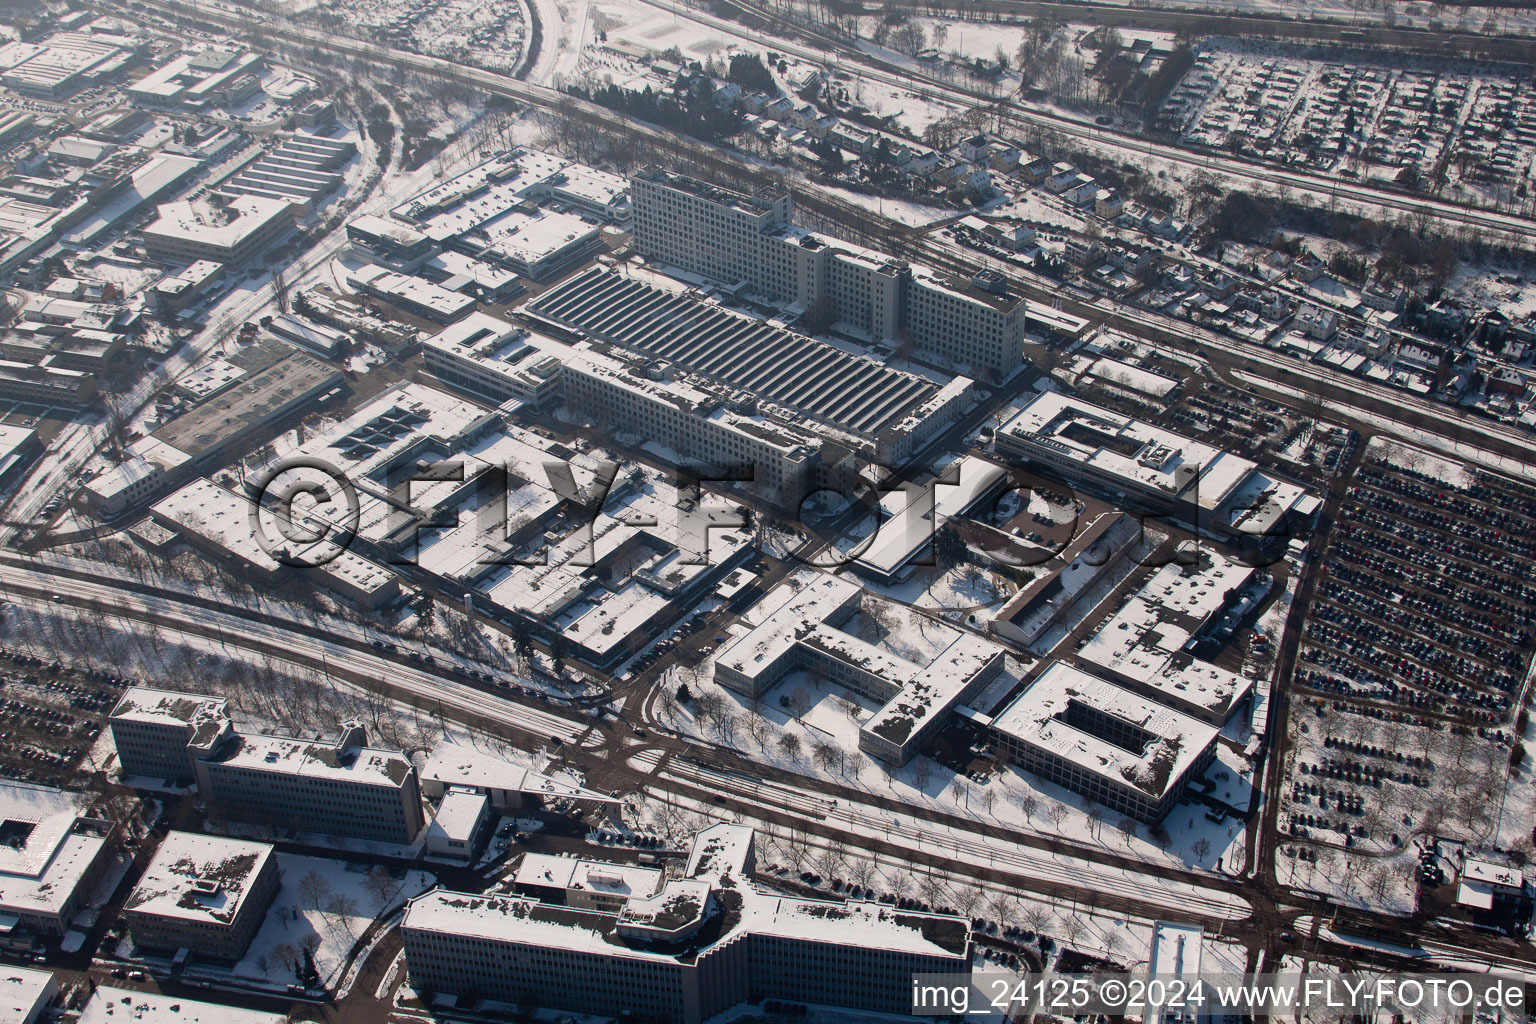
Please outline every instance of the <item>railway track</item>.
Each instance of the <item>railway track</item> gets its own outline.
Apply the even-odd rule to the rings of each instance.
[[[1536,220],[1411,193],[1347,182],[1334,177],[1235,158],[1212,151],[1196,151],[1044,110],[1019,105],[1016,98],[956,84],[915,68],[908,67],[778,16],[754,0],[715,0],[750,18],[811,41],[810,47],[775,36],[755,41],[811,62],[828,63],[830,55],[859,65],[861,76],[958,109],[977,106],[989,107],[1001,125],[1016,130],[1050,130],[1122,160],[1126,154],[1184,164],[1249,189],[1256,185],[1306,194],[1319,204],[1349,203],[1376,211],[1376,217],[1386,219],[1401,215],[1425,215],[1446,224],[1493,233],[1517,246],[1536,247]],[[664,0],[641,0],[651,6],[714,29],[752,36],[753,29],[695,10],[680,14]],[[1526,43],[1526,62],[1536,59],[1536,43]]]

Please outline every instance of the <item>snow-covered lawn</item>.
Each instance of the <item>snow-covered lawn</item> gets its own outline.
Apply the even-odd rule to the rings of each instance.
[[[1230,816],[1217,823],[1206,816],[1206,806],[1190,799],[1177,805],[1162,825],[1170,835],[1165,845],[1143,825],[1124,822],[1106,808],[1011,765],[999,765],[983,784],[975,782],[923,756],[900,768],[891,768],[865,755],[858,747],[858,725],[876,710],[876,703],[803,671],[789,674],[754,707],[745,698],[712,682],[707,664],[689,674],[686,684],[695,699],[669,715],[658,702],[656,713],[673,731],[723,746],[786,771],[821,777],[878,796],[974,819],[979,826],[996,824],[1135,854],[1155,862],[1231,872],[1242,868],[1245,857],[1243,822]],[[1217,786],[1238,801],[1249,785],[1237,756],[1226,752],[1212,771],[1229,773]],[[680,679],[672,675],[661,684],[674,692]],[[724,710],[711,714],[706,708],[718,704]]]
[[[435,876],[421,869],[400,870],[398,875],[359,862],[277,853],[282,883],[265,921],[241,962],[226,971],[201,966],[189,969],[188,973],[225,974],[280,986],[298,982],[295,965],[303,962],[303,950],[309,948],[322,983],[330,985],[372,920],[389,913],[407,899],[435,885]],[[369,879],[374,870],[386,872]]]

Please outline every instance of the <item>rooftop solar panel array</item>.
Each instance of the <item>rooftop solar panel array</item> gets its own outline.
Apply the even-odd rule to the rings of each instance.
[[[545,293],[527,307],[532,314],[618,346],[669,361],[681,367],[859,436],[874,436],[932,395],[939,386],[918,376],[887,368],[835,347],[687,296],[667,291],[604,269],[592,269]]]

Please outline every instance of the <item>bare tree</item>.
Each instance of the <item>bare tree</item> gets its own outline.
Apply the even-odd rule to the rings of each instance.
[[[842,750],[833,744],[825,742],[819,742],[814,745],[812,756],[815,763],[824,770],[830,772],[841,769],[844,759],[844,755]]]
[[[1032,818],[1038,807],[1038,798],[1031,792],[1027,791],[1019,795],[1018,801],[1021,811],[1025,814],[1027,822],[1032,822]]]
[[[1066,806],[1059,802],[1054,802],[1048,813],[1055,827],[1059,832],[1068,814]]]
[[[324,900],[332,891],[330,883],[322,876],[311,870],[299,880],[296,886],[297,891],[313,909],[319,910]]]
[[[965,779],[961,775],[956,775],[952,780],[949,787],[949,791],[952,799],[957,806],[963,797],[969,806],[969,787]]]
[[[658,688],[657,697],[657,707],[663,719],[669,720],[677,715],[679,704],[675,692],[669,687],[664,685]]]
[[[1203,861],[1211,850],[1211,844],[1208,838],[1201,837],[1192,844],[1191,849],[1197,859]]]
[[[936,875],[930,873],[924,875],[919,885],[919,892],[922,899],[932,907],[937,907],[942,905],[946,895],[945,885]]]
[[[334,894],[326,902],[326,912],[330,917],[342,919],[345,925],[345,919],[359,917],[360,909],[357,899],[344,894]]]
[[[746,719],[746,729],[748,734],[759,747],[760,751],[765,751],[767,745],[773,734],[773,727],[771,722],[764,716],[760,710],[754,709],[748,712]]]
[[[788,697],[789,708],[797,721],[801,720],[811,707],[811,699],[808,693],[801,687],[796,687]]]
[[[1083,929],[1082,921],[1074,914],[1066,918],[1063,923],[1063,935],[1067,946],[1075,948]]]
[[[821,852],[816,862],[819,873],[828,880],[840,877],[839,873],[842,865],[842,859],[836,851],[831,849],[826,849]]]
[[[790,760],[795,761],[799,759],[802,744],[798,734],[785,732],[778,740],[778,747]]]
[[[294,946],[287,943],[280,943],[273,946],[269,951],[271,956],[276,959],[277,963],[287,971],[294,971],[299,961],[299,950]]]

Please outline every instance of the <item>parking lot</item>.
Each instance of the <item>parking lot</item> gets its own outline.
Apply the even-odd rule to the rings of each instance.
[[[0,761],[7,777],[55,785],[68,784],[80,769],[82,759],[96,740],[127,681],[79,670],[20,652],[0,649]]]
[[[1515,738],[1512,720],[1533,655],[1532,568],[1536,561],[1536,488],[1488,473],[1425,473],[1372,449],[1352,482],[1321,567],[1295,677],[1297,700],[1291,731],[1295,754],[1280,827],[1291,836],[1349,848],[1364,844],[1378,850],[1402,849],[1408,836],[1459,824],[1477,832],[1498,809],[1505,763]],[[1490,772],[1487,793],[1456,781],[1476,765]]]

